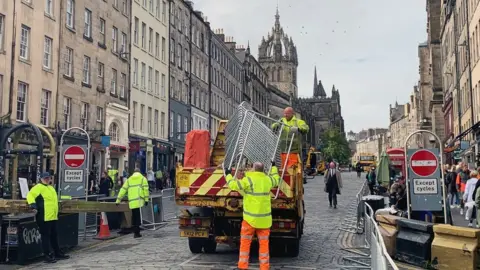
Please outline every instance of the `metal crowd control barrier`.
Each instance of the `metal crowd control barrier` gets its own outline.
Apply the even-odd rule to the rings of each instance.
[[[175,188],[171,188],[167,189],[163,189],[161,194],[162,198],[162,221],[166,221],[177,218],[178,216],[178,206],[176,205],[175,198]]]
[[[356,196],[357,202],[357,218],[356,225],[354,226],[354,231],[345,230],[353,233],[364,234],[364,245],[362,246],[349,249],[345,248],[344,250],[354,253],[361,256],[347,257],[343,257],[344,260],[357,265],[342,266],[345,269],[364,269],[385,270],[389,269],[400,270],[388,253],[382,236],[379,230],[378,225],[375,219],[375,213],[369,204],[363,202],[362,198],[368,194],[368,188],[366,180]],[[368,253],[359,252],[362,249],[369,251]]]
[[[79,213],[79,223],[78,236],[83,238],[84,241],[88,237],[92,237],[96,236],[97,233],[98,221],[97,217],[98,213]],[[89,195],[85,198],[86,197],[75,197],[71,199],[93,201],[98,201],[99,196],[101,195]]]
[[[141,208],[141,218],[142,222],[141,224],[144,229],[151,230],[156,230],[161,227],[164,223],[162,217],[162,194],[151,194],[149,200],[149,205]]]
[[[175,202],[175,188],[163,189],[160,194],[152,194],[150,197],[148,206],[141,207],[141,218],[142,222],[141,224],[144,229],[151,230],[156,230],[164,226],[165,222],[178,217],[178,207]]]

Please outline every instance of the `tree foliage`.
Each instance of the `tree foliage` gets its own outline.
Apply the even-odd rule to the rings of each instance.
[[[348,163],[349,159],[351,156],[351,152],[346,137],[342,134],[338,128],[333,127],[328,129],[322,134],[321,138],[321,152],[323,153],[324,157],[327,161],[335,160],[341,163]]]

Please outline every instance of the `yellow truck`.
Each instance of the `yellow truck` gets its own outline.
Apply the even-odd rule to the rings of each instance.
[[[176,191],[175,196],[176,204],[183,208],[179,220],[180,236],[188,238],[188,245],[192,253],[214,253],[218,243],[227,244],[234,248],[238,247],[239,243],[242,218],[242,194],[231,190],[227,187],[222,164],[226,158],[227,140],[225,134],[226,121],[221,121],[210,155],[210,167],[201,169],[182,167],[177,168],[176,177]],[[271,252],[272,256],[287,256],[296,257],[299,253],[299,246],[304,226],[304,192],[301,166],[291,166],[286,170],[278,188],[271,189],[273,223],[270,238]],[[281,166],[277,165],[280,171]]]
[[[309,151],[307,155],[307,158],[305,166],[308,172],[309,170],[310,174],[310,175],[314,175],[319,174],[324,175],[325,169],[326,171],[325,161],[323,157],[323,154],[319,151],[314,151],[316,150],[312,147]],[[313,155],[317,156],[316,157],[316,168],[313,168],[317,171],[313,172],[310,162]]]
[[[375,167],[376,165],[376,157],[374,154],[368,153],[360,153],[358,156],[358,161],[357,159],[358,164],[360,164],[362,168],[365,172],[369,171],[371,167]]]

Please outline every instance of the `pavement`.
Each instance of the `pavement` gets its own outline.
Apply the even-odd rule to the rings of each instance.
[[[187,239],[179,237],[177,221],[172,219],[166,226],[155,231],[144,231],[141,239],[135,239],[130,235],[119,237],[115,239],[97,243],[69,253],[72,258],[52,264],[36,263],[22,268],[14,267],[18,269],[46,269],[50,270],[59,269],[82,270],[98,269],[113,270],[140,269],[144,270],[153,269],[179,269],[190,270],[209,269],[222,270],[235,268],[238,257],[238,250],[233,250],[227,246],[219,245],[216,254],[191,254],[188,248]],[[342,175],[344,188],[338,198],[338,209],[329,209],[327,195],[323,190],[323,177],[319,176],[309,180],[305,187],[306,221],[304,234],[301,241],[300,255],[296,258],[271,258],[271,269],[301,269],[305,270],[316,269],[340,269],[346,265],[345,256],[352,256],[352,253],[345,251],[344,248],[352,248],[361,244],[357,235],[340,229],[355,218],[356,212],[355,196],[362,184],[363,178],[357,179],[355,173],[344,172]],[[252,256],[250,268],[258,270],[258,260],[257,256]]]

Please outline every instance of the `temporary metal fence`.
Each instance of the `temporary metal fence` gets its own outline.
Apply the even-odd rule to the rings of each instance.
[[[162,206],[163,208],[162,199],[162,194],[152,194],[150,196],[148,205],[141,208],[141,220],[142,220],[141,224],[144,229],[151,230],[156,230],[161,227],[164,222],[162,216]]]
[[[363,197],[368,194],[368,186],[366,180],[356,196],[357,204],[357,211],[356,224],[352,226],[354,230],[350,232],[364,235],[364,245],[359,247],[343,249],[361,256],[349,257],[345,257],[342,259],[356,265],[348,266],[343,266],[343,268],[366,269],[385,270],[390,269],[397,270],[399,269],[388,253],[382,236],[375,218],[375,213],[369,204],[363,201]],[[366,253],[360,252],[362,249],[367,251]]]
[[[156,230],[162,227],[168,220],[174,219],[178,217],[178,207],[175,202],[175,188],[163,189],[160,194],[152,194],[149,199],[149,204],[141,208],[141,218],[142,222],[141,224],[144,229],[151,230]]]
[[[98,213],[79,213],[79,217],[78,236],[83,238],[85,241],[87,237],[91,237],[96,236],[97,232],[98,222]],[[74,199],[92,201],[98,201],[99,195],[88,195],[87,197],[71,198]]]
[[[176,205],[175,198],[175,188],[168,188],[170,189],[166,189],[162,190],[161,196],[162,200],[162,211],[161,209],[162,217],[162,221],[169,221],[169,220],[177,218],[179,213],[178,212],[178,206]]]
[[[250,104],[246,102],[242,102],[229,120],[225,128],[226,145],[225,152],[225,158],[222,164],[223,168],[230,168],[235,167],[234,178],[237,176],[237,173],[245,169],[254,162],[260,162],[264,164],[264,172],[269,173],[273,161],[277,164],[282,164],[281,154],[289,155],[293,142],[297,139],[294,133],[290,133],[287,125],[282,122],[256,112],[252,108]],[[282,165],[282,174],[280,179],[283,179],[283,175],[288,162],[287,158]],[[275,198],[278,197],[280,190],[278,188]]]

